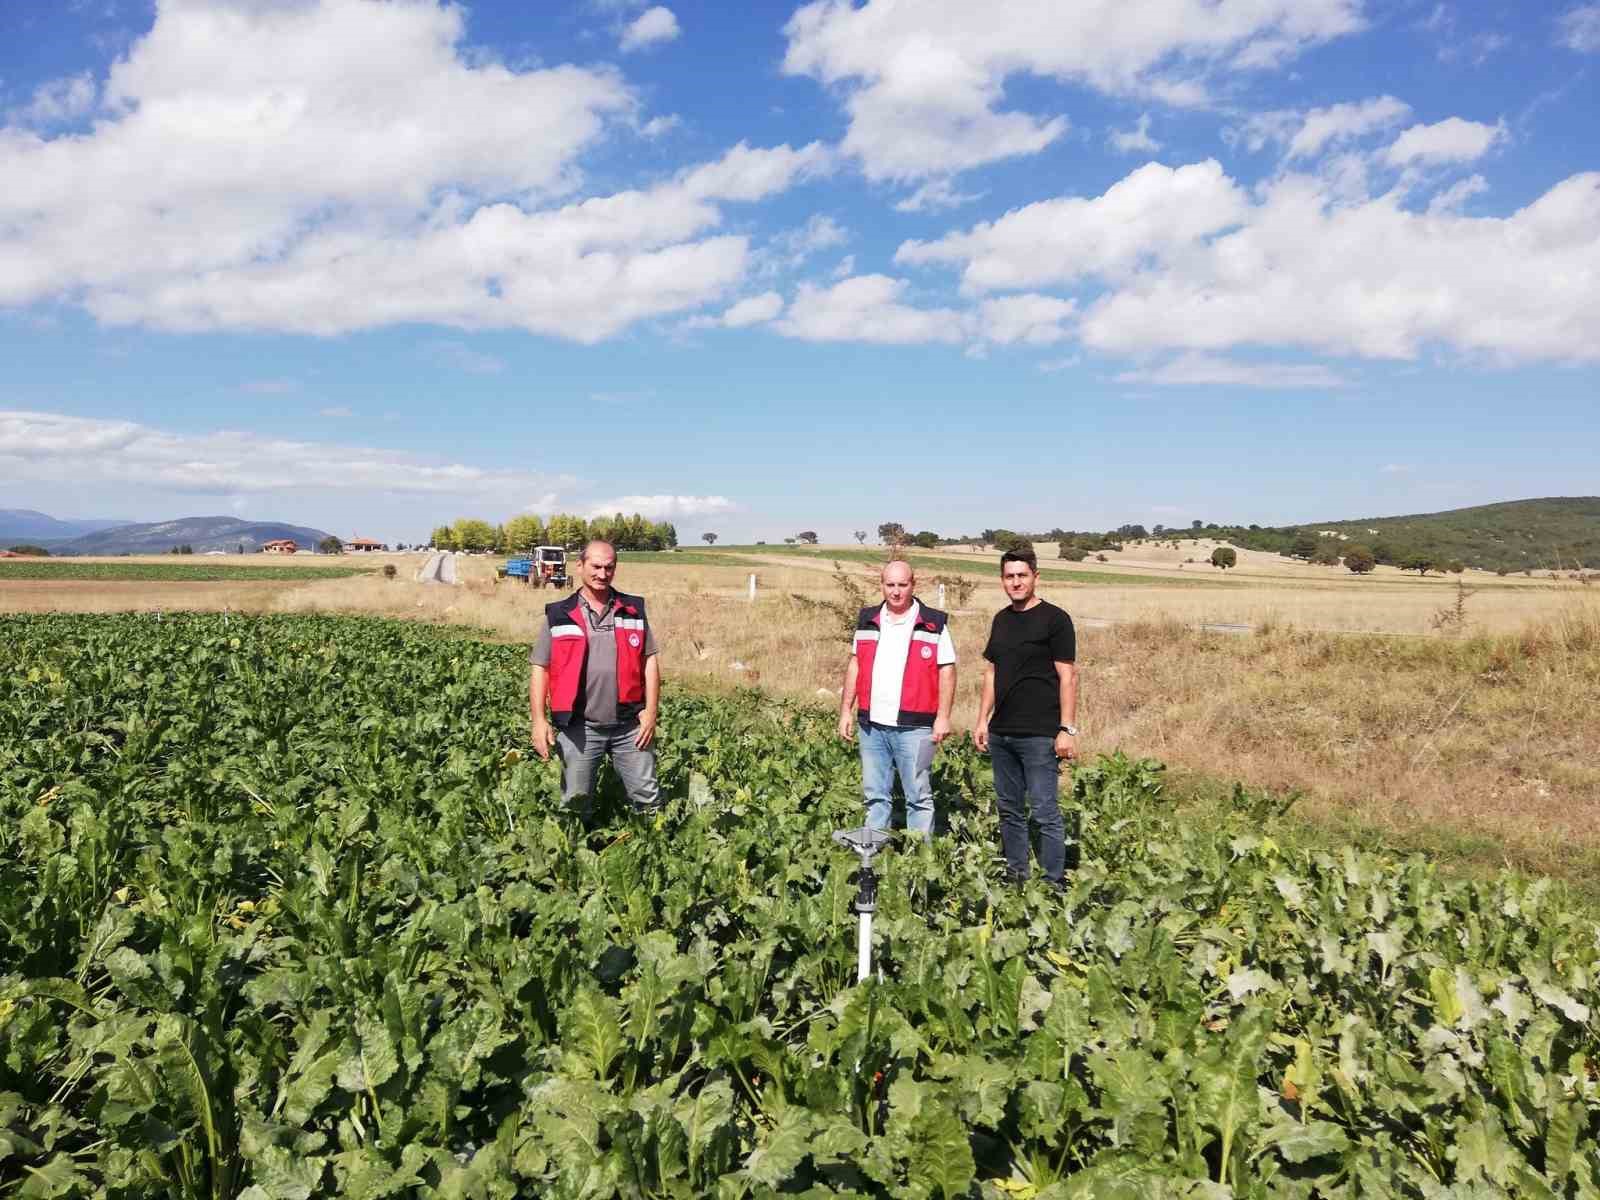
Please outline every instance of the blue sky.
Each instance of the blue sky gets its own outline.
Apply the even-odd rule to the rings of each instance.
[[[381,0],[43,0],[0,6],[0,504],[135,521],[224,512],[404,541],[459,515],[639,510],[730,542],[817,530],[830,541],[890,520],[943,533],[1210,521],[1274,523],[1423,511],[1524,496],[1595,493],[1600,360],[1600,4],[1179,0],[758,4]]]

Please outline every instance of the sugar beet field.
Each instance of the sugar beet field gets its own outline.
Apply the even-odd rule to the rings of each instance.
[[[523,650],[367,618],[0,617],[0,1194],[36,1197],[655,1197],[829,1195],[941,1197],[1600,1197],[1600,938],[1546,882],[1453,882],[1421,860],[1276,846],[1272,800],[1241,789],[1222,820],[1195,821],[1165,800],[1159,764],[1107,758],[1076,772],[1084,858],[1067,897],[1002,887],[986,765],[967,744],[941,754],[935,777],[950,833],[885,855],[876,948],[882,979],[856,984],[853,862],[826,835],[861,818],[853,750],[831,737],[832,715],[749,695],[715,699],[668,688],[660,753],[668,810],[646,825],[618,816],[586,837],[559,818],[555,769],[527,755]]]

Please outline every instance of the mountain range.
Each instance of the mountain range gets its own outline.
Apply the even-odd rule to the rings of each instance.
[[[214,550],[232,553],[241,548],[248,554],[272,540],[293,539],[303,549],[310,549],[329,536],[325,531],[278,522],[264,522],[224,516],[191,517],[157,523],[61,522],[30,510],[0,510],[0,544],[9,545],[24,542],[44,546],[53,555],[83,555],[164,554],[179,546],[190,546],[196,554]],[[38,517],[55,525],[99,526],[52,536],[19,532],[25,529],[49,528],[39,524]],[[13,524],[11,518],[20,513],[32,521]]]
[[[132,523],[124,520],[106,519],[59,519],[38,511],[26,509],[0,509],[0,540],[8,544],[23,542],[46,545]]]

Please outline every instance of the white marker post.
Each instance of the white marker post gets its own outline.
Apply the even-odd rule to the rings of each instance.
[[[942,610],[946,610],[946,585],[940,582],[937,586],[938,607]]]
[[[757,589],[757,578],[755,573],[751,573],[748,578],[748,598],[749,602],[754,603],[756,599]]]

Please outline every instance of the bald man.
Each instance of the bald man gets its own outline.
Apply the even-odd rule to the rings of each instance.
[[[935,823],[930,780],[934,749],[951,731],[950,717],[956,683],[956,656],[946,613],[922,605],[915,595],[915,572],[907,561],[894,560],[885,564],[880,573],[883,603],[860,609],[841,693],[839,736],[848,742],[858,729],[868,827],[876,829],[890,828],[892,787],[897,774],[906,802],[906,828],[927,837]]]

